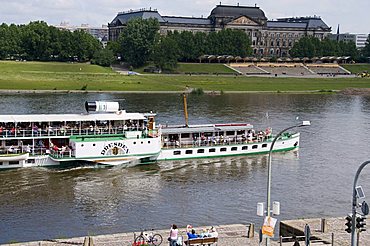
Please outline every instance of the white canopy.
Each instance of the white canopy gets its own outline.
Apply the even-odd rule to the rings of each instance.
[[[0,122],[7,123],[12,122],[16,123],[27,122],[69,122],[92,121],[117,121],[138,120],[142,120],[146,119],[144,115],[140,113],[127,113],[124,111],[119,111],[115,113],[108,113],[86,114],[47,114],[13,115],[0,115]]]

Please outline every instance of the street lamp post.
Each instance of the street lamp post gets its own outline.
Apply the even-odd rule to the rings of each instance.
[[[358,169],[356,173],[353,186],[352,203],[352,222],[351,241],[351,246],[355,246],[358,239],[358,237],[356,241],[356,218],[357,210],[356,212],[357,206],[357,195],[356,188],[358,179],[360,174],[364,167],[370,164],[370,161],[365,161],[367,162],[362,163],[360,167]],[[357,244],[358,246],[358,243]]]
[[[311,126],[310,121],[303,121],[303,122],[297,125],[291,126],[280,131],[274,138],[270,147],[268,158],[268,173],[267,192],[267,205],[266,216],[269,217],[270,217],[271,213],[271,172],[272,166],[271,168],[272,158],[272,153],[274,145],[278,138],[285,132],[291,129],[298,127],[307,126]],[[268,236],[266,239],[266,246],[269,246],[270,244],[270,239]]]

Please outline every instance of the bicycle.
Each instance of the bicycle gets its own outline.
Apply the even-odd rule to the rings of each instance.
[[[161,235],[157,233],[153,234],[153,232],[148,233],[146,233],[142,230],[139,236],[136,237],[134,241],[135,245],[141,245],[145,244],[154,245],[156,246],[161,244],[163,240],[162,236]],[[153,231],[153,229],[151,230]]]

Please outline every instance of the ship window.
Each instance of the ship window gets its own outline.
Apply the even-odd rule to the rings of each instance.
[[[136,144],[136,142],[133,142],[133,144]]]
[[[150,141],[148,141],[148,144],[150,144]]]
[[[254,145],[253,144],[252,149],[257,149],[258,147],[258,145]]]
[[[262,148],[266,148],[267,146],[267,144],[262,144]]]
[[[35,159],[29,159],[28,158],[27,163],[35,163]]]
[[[181,133],[181,138],[190,138],[190,134],[188,133],[183,133],[182,135]]]
[[[142,145],[144,142],[141,142]]]
[[[209,152],[216,152],[216,149],[215,148],[211,148],[210,150],[209,148]]]
[[[227,148],[221,148],[220,151],[223,152],[227,151]]]
[[[0,165],[3,165],[3,162],[0,162]]]
[[[233,147],[232,146],[231,151],[237,151],[237,147]]]
[[[81,147],[84,147],[84,144],[81,144]]]
[[[192,154],[194,152],[191,150],[186,150],[186,152],[184,153],[188,154]]]
[[[242,150],[248,150],[248,146],[242,146]]]
[[[204,149],[199,149],[198,148],[197,153],[204,153]]]
[[[235,135],[235,132],[233,131],[227,131],[226,134],[227,136],[231,136]]]
[[[93,146],[96,146],[96,144],[93,144]]]
[[[17,165],[20,163],[17,161],[9,161],[9,165]]]
[[[174,151],[173,154],[176,155],[181,155],[181,151]]]

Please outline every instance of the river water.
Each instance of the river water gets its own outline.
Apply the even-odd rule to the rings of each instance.
[[[173,222],[183,227],[190,223],[196,226],[253,222],[260,226],[262,219],[256,215],[256,203],[266,201],[267,171],[267,155],[250,157],[236,157],[215,159],[162,162],[153,165],[132,167],[96,168],[85,167],[66,169],[36,168],[0,171],[0,243],[25,241],[122,232],[153,228],[168,228]],[[311,120],[312,126],[301,129],[301,147],[299,151],[273,155],[272,182],[272,199],[281,202],[281,213],[278,220],[330,216],[345,216],[351,209],[351,202],[353,179],[359,165],[370,158],[370,97],[362,96],[286,94],[227,94],[216,96],[190,96],[188,100],[189,124],[245,122],[252,123],[257,129],[272,126],[275,132],[297,123],[296,116],[301,120]],[[0,94],[0,114],[63,113],[83,113],[83,105],[86,100],[119,100],[121,106],[129,112],[154,112],[158,114],[157,123],[166,124],[180,124],[184,122],[181,96],[173,94],[88,94]],[[365,168],[359,181],[366,193],[370,195],[370,171]]]

